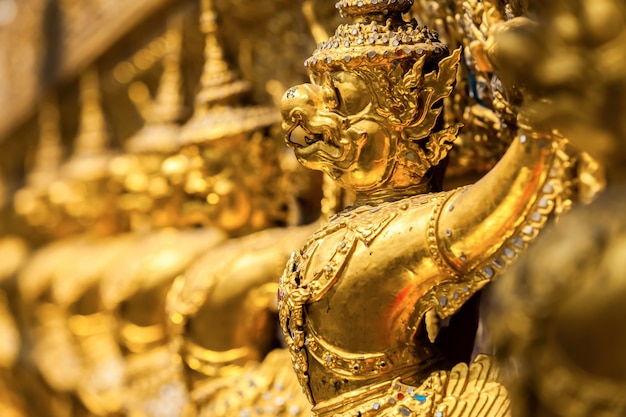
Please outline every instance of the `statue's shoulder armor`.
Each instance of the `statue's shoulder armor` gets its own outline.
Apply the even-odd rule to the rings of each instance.
[[[432,204],[440,194],[428,194],[403,199],[395,202],[383,203],[374,207],[366,205],[342,212],[332,217],[329,221],[310,237],[297,254],[295,266],[298,270],[300,278],[299,286],[303,288],[309,288],[312,302],[321,298],[344,271],[346,266],[353,258],[358,245],[370,246],[398,219],[411,215],[413,209]]]

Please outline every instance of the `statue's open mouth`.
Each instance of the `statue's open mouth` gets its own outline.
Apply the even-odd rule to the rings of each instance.
[[[314,132],[304,123],[301,117],[296,117],[289,125],[283,124],[283,128],[287,127],[285,137],[286,145],[294,149],[296,156],[307,158],[311,157],[315,155],[321,156],[325,154],[327,158],[335,159],[340,158],[343,153],[342,149],[332,138],[330,132],[324,131],[320,133]]]
[[[314,134],[305,135],[305,141],[307,145],[310,145],[316,142],[320,141],[324,141],[324,135],[322,134],[316,134],[312,133]]]
[[[316,132],[312,130],[308,123],[305,123],[302,114],[298,110],[292,114],[292,122],[284,122],[283,127],[287,127],[285,137],[287,145],[296,148],[306,147],[314,144],[320,142],[336,147],[339,146],[333,141],[331,133],[320,127],[321,132]]]
[[[318,133],[314,133],[310,132],[302,126],[298,124],[294,126],[288,134],[286,138],[287,144],[296,148],[300,148],[312,145],[317,142],[321,141],[325,141],[324,134]]]

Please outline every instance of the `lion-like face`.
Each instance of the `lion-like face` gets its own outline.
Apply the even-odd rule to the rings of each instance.
[[[293,87],[286,92],[282,99],[281,108],[287,145],[293,148],[297,159],[308,168],[323,171],[345,188],[358,192],[370,191],[386,181],[391,174],[397,141],[396,136],[391,134],[390,123],[377,112],[378,103],[370,85],[355,72],[338,71],[325,73],[312,77],[312,84],[305,84]]]

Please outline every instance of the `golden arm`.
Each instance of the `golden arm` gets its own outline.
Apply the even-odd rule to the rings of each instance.
[[[558,145],[558,138],[553,135],[531,132],[520,132],[498,164],[483,178],[475,184],[459,193],[454,194],[442,207],[438,222],[437,238],[439,250],[444,259],[457,271],[463,275],[475,269],[495,254],[504,244],[524,227],[533,216],[541,217],[533,208],[544,193],[550,194],[555,191],[546,182],[553,163]],[[527,233],[530,237],[534,234],[529,228]],[[547,201],[541,205],[551,203]]]

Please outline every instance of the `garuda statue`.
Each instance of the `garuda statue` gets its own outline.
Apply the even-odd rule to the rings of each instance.
[[[281,107],[287,142],[304,166],[325,172],[339,185],[357,194],[355,206],[342,211],[319,229],[289,261],[279,285],[279,316],[295,372],[316,416],[508,416],[508,398],[489,356],[481,355],[470,362],[476,327],[476,294],[493,279],[525,248],[568,194],[572,175],[564,139],[554,132],[537,130],[520,120],[520,128],[502,160],[483,178],[472,186],[442,192],[441,183],[447,154],[461,126],[445,126],[442,120],[442,100],[451,94],[462,51],[450,52],[435,32],[401,17],[412,6],[412,0],[341,0],[336,4],[342,16],[353,18],[353,23],[340,25],[331,39],[321,44],[306,62],[313,83],[293,87],[284,94]]]

